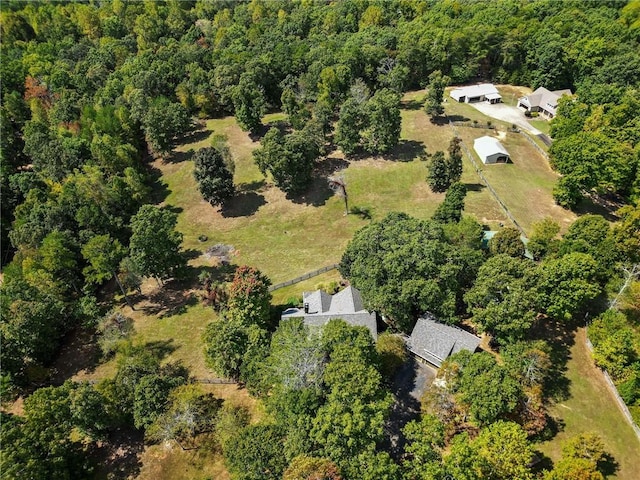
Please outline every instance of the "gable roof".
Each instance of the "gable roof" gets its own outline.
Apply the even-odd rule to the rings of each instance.
[[[454,89],[450,92],[450,96],[458,100],[462,96],[470,98],[474,98],[483,96],[487,97],[491,94],[491,98],[501,98],[501,97],[497,89],[494,85],[489,83],[484,83],[486,84],[481,84],[462,87]]]
[[[501,143],[494,137],[488,136],[484,136],[474,140],[474,150],[477,152],[481,159],[484,159],[491,155],[500,154],[509,156],[509,154]]]
[[[369,329],[374,339],[377,338],[377,332],[376,313],[365,310],[361,294],[356,288],[349,286],[334,295],[330,295],[323,291],[303,292],[303,303],[308,306],[308,314],[304,308],[289,308],[282,313],[281,319],[296,317],[303,317],[305,325],[314,326],[322,326],[332,319],[341,319],[354,326],[364,326]]]
[[[407,342],[408,349],[416,355],[439,367],[449,356],[462,350],[468,350],[473,352],[478,348],[481,339],[457,327],[447,325],[437,322],[436,318],[431,313],[427,313],[418,319],[410,337]]]
[[[566,89],[551,91],[543,87],[540,87],[531,94],[520,98],[518,101],[530,106],[528,108],[538,107],[555,114],[559,98],[564,95],[572,95],[571,89]]]

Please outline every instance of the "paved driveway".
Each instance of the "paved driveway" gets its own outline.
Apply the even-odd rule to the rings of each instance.
[[[543,133],[535,128],[524,118],[523,110],[517,107],[507,105],[503,103],[491,104],[485,102],[475,102],[469,104],[485,115],[516,125],[530,132],[535,135],[540,135]]]

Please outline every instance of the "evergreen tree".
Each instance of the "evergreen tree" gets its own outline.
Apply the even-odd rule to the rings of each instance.
[[[443,152],[437,151],[432,156],[427,165],[427,181],[430,186],[432,191],[437,193],[441,193],[447,190],[451,183],[449,177],[448,165]]]

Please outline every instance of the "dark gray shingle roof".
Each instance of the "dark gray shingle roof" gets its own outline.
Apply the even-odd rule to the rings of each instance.
[[[477,337],[459,328],[439,323],[432,314],[428,313],[418,319],[412,333],[407,342],[408,349],[416,355],[439,367],[445,359],[449,356],[462,350],[467,350],[474,352],[477,348],[481,340]]]
[[[312,326],[322,326],[332,319],[341,319],[354,326],[366,326],[370,331],[374,339],[377,338],[377,328],[375,312],[369,312],[365,310],[360,292],[351,286],[349,286],[332,296],[320,290],[303,293],[303,302],[309,305],[309,313],[305,313],[304,309],[290,308],[283,312],[281,318],[302,317],[305,324]]]

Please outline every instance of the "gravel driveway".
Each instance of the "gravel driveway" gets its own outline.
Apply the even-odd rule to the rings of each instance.
[[[503,103],[491,104],[484,102],[475,102],[469,104],[485,115],[516,125],[530,132],[535,135],[539,135],[543,133],[535,128],[524,118],[523,110],[517,107],[507,105]]]

